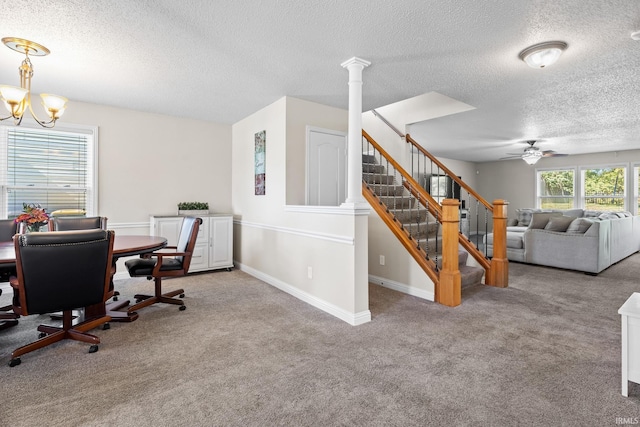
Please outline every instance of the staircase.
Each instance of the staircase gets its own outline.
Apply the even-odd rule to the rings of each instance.
[[[363,153],[363,182],[366,186],[375,196],[376,201],[379,205],[374,207],[391,221],[385,221],[399,238],[407,237],[418,256],[430,261],[429,266],[433,268],[433,272],[437,277],[442,269],[442,226],[436,217],[429,211],[428,207],[420,206],[419,201],[403,184],[398,183],[396,177],[388,173],[387,168],[379,163],[375,156]],[[462,288],[481,284],[484,273],[484,268],[467,265],[468,252],[461,249],[458,253],[458,268],[460,272]]]

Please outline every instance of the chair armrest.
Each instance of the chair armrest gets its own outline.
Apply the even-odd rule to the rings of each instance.
[[[155,252],[148,254],[150,258],[155,256],[157,259],[152,272],[152,276],[158,274],[162,265],[162,260],[164,257],[187,256],[189,253],[181,252]]]
[[[19,287],[19,282],[17,277],[15,276],[10,276],[9,282],[12,288],[14,289],[18,289]]]

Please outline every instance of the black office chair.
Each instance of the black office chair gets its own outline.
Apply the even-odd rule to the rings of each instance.
[[[109,295],[109,288],[113,271],[112,261],[114,232],[103,230],[84,230],[63,232],[46,232],[18,235],[15,239],[17,277],[11,277],[10,284],[14,290],[13,307],[14,312],[22,316],[63,311],[63,327],[40,325],[37,329],[45,335],[39,340],[14,350],[9,365],[13,367],[21,363],[20,356],[64,339],[78,340],[92,344],[88,352],[96,352],[101,339],[85,332],[105,323],[111,319],[108,315],[87,319],[75,325],[72,324],[72,310],[104,303]]]
[[[145,255],[141,258],[128,260],[124,263],[131,277],[141,277],[154,278],[155,284],[155,295],[134,295],[137,303],[128,308],[128,312],[131,313],[139,309],[159,302],[179,305],[180,310],[186,310],[183,300],[172,297],[177,295],[184,298],[184,289],[179,289],[163,294],[161,289],[163,277],[185,276],[188,272],[200,225],[203,220],[193,217],[184,217],[177,245],[167,247],[161,251]],[[166,251],[166,249],[174,249],[175,251]]]
[[[12,308],[11,304],[6,306],[0,307],[0,330],[6,329],[6,328],[17,325],[19,316],[12,312]],[[0,241],[11,242],[17,231],[17,223],[12,219],[2,219],[0,222]],[[14,262],[10,264],[3,264],[0,268],[0,282],[8,282],[11,276],[15,275],[16,267]],[[0,296],[2,293],[2,289],[0,289]]]
[[[79,217],[51,217],[48,223],[49,227],[49,231],[68,231],[77,230],[100,229],[106,230],[108,218],[99,216],[93,217]]]

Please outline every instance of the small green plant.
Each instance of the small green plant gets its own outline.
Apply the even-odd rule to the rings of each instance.
[[[204,202],[181,202],[179,203],[178,204],[178,209],[181,210],[207,210],[210,208],[209,207],[208,203]]]

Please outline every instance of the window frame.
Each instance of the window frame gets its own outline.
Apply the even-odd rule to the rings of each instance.
[[[575,166],[564,166],[566,167],[546,168],[535,168],[535,194],[536,200],[535,204],[536,208],[541,209],[542,207],[542,197],[548,198],[551,196],[542,196],[541,193],[540,183],[541,181],[540,175],[545,172],[554,171],[569,171],[573,172],[573,196],[566,196],[564,197],[558,196],[558,198],[573,198],[573,202],[574,208],[578,207],[579,200],[578,197],[578,182],[577,178],[578,172],[578,168]]]
[[[47,133],[55,132],[64,133],[81,134],[88,138],[87,153],[87,168],[90,172],[87,174],[86,197],[86,212],[87,216],[95,216],[98,212],[98,195],[99,183],[98,158],[99,138],[97,126],[66,123],[62,123],[58,122],[54,128],[44,128],[32,120],[25,118],[19,127],[26,128],[33,131]],[[8,218],[8,207],[9,198],[8,193],[9,187],[6,175],[8,167],[8,141],[7,134],[8,130],[18,128],[11,124],[0,123],[0,166],[4,172],[0,177],[0,217],[5,219]]]
[[[629,183],[629,163],[607,163],[605,164],[601,164],[580,166],[579,170],[580,176],[580,190],[579,195],[580,208],[587,209],[585,200],[587,197],[585,194],[586,185],[585,184],[585,174],[587,170],[616,168],[624,168],[624,178],[625,182],[623,190],[624,190],[623,195],[615,198],[621,198],[623,201],[623,205],[621,211],[628,211],[629,199],[628,183]]]

